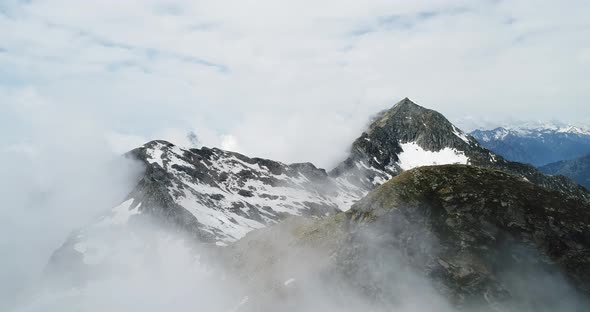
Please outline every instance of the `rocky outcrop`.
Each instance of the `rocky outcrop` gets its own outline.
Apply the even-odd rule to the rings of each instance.
[[[122,203],[89,225],[72,234],[68,240],[54,255],[51,265],[57,267],[84,267],[84,263],[94,266],[121,253],[108,242],[118,230],[127,233],[134,223],[155,222],[182,233],[196,241],[214,245],[225,246],[241,238],[249,232],[278,223],[291,216],[319,218],[345,211],[374,188],[406,170],[425,165],[441,165],[458,163],[501,170],[536,185],[561,192],[572,199],[587,201],[589,197],[587,190],[564,177],[544,175],[532,166],[510,162],[482,147],[471,137],[457,128],[438,112],[421,107],[406,98],[389,109],[377,115],[367,129],[352,145],[350,156],[336,168],[328,173],[310,163],[288,164],[266,159],[248,157],[237,153],[214,148],[182,148],[166,141],[152,141],[126,154],[145,165],[145,172],[140,178],[135,188]]]
[[[266,292],[272,292],[283,277],[269,274],[276,271],[295,276],[303,288],[310,277],[299,272],[313,272],[334,289],[341,287],[352,288],[368,301],[390,310],[407,302],[407,286],[415,292],[432,288],[452,306],[461,310],[491,311],[582,311],[587,307],[590,288],[590,207],[586,202],[568,198],[558,192],[545,189],[500,171],[461,165],[432,166],[406,171],[373,191],[346,212],[319,221],[293,220],[270,228],[252,232],[232,246],[228,252],[233,267],[254,285],[266,285]],[[286,271],[287,264],[302,258],[321,259],[305,269]],[[263,251],[264,259],[257,259]],[[446,310],[442,305],[436,310]]]
[[[378,179],[385,180],[405,170],[424,165],[435,165],[459,163],[501,170],[518,176],[540,186],[562,192],[569,196],[590,200],[590,193],[584,188],[569,179],[561,177],[549,177],[530,165],[509,161],[483,147],[470,135],[465,133],[453,125],[440,113],[420,106],[406,98],[396,104],[392,108],[377,115],[364,133],[353,143],[349,157],[329,174],[342,178],[351,177],[352,181],[363,175],[370,180]]]
[[[186,149],[165,141],[157,140],[129,152],[126,156],[141,162],[145,169],[136,186],[120,206],[115,207],[92,223],[73,233],[61,248],[56,251],[50,263],[53,268],[75,268],[95,267],[123,253],[118,246],[109,243],[113,233],[121,233],[121,237],[134,236],[135,224],[156,223],[199,242],[215,245],[226,245],[244,236],[247,232],[274,224],[290,216],[302,216],[316,218],[334,214],[348,208],[369,191],[350,184],[345,184],[328,176],[325,170],[317,168],[311,163],[286,164],[266,159],[250,158],[240,154],[214,148]]]

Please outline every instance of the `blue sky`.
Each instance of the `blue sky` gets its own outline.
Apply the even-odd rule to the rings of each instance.
[[[587,77],[590,69],[590,2],[586,1],[404,1],[369,0],[281,1],[272,0],[244,1],[65,1],[3,1],[0,5],[0,136],[5,149],[33,145],[42,139],[61,137],[104,141],[117,152],[154,138],[163,138],[184,144],[186,131],[195,131],[204,145],[219,146],[248,154],[286,161],[312,161],[327,168],[343,157],[350,142],[359,134],[369,116],[407,96],[424,106],[439,110],[454,121],[469,116],[494,123],[509,119],[560,119],[567,122],[590,123],[590,90]]]

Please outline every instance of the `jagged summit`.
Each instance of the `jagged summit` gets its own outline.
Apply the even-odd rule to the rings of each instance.
[[[405,97],[394,105],[392,108],[406,109],[421,110],[430,110],[418,104],[407,97]]]
[[[469,158],[465,152],[472,149],[480,148],[477,142],[471,137],[456,127],[441,114],[433,110],[422,107],[408,98],[404,98],[391,108],[380,113],[375,117],[364,133],[353,142],[349,158],[331,172],[334,176],[347,175],[352,176],[365,175],[367,181],[386,180],[402,171],[416,167],[426,165],[452,164],[456,163],[465,164],[469,163]]]
[[[146,169],[134,189],[120,205],[105,213],[99,220],[76,233],[55,253],[56,267],[77,267],[84,268],[106,261],[120,253],[122,246],[113,246],[101,239],[105,232],[114,233],[119,229],[133,228],[133,224],[147,219],[170,225],[175,229],[189,234],[195,240],[211,244],[226,245],[238,240],[252,230],[269,226],[294,215],[317,218],[345,211],[374,188],[405,171],[426,165],[465,164],[501,170],[531,183],[561,192],[568,196],[588,201],[590,197],[587,190],[566,178],[546,176],[532,166],[510,162],[482,147],[470,136],[462,132],[438,112],[420,106],[406,98],[378,116],[352,145],[350,155],[344,162],[328,173],[310,163],[286,164],[268,159],[254,158],[216,148],[182,148],[164,140],[151,141],[125,154],[144,164]]]
[[[476,143],[469,138],[466,134],[456,127],[441,114],[436,111],[425,108],[415,103],[408,98],[404,98],[390,109],[379,114],[367,129],[366,133],[373,136],[381,141],[394,138],[402,143],[415,142],[425,149],[431,151],[437,151],[446,147],[460,147]]]
[[[427,165],[466,164],[502,170],[525,178],[533,183],[564,192],[570,195],[588,197],[587,192],[580,186],[567,179],[563,179],[559,177],[547,177],[538,170],[531,166],[506,160],[502,157],[481,146],[471,135],[467,134],[455,126],[439,112],[425,108],[415,103],[408,98],[404,98],[388,110],[382,112],[377,115],[362,135],[353,142],[349,157],[329,174],[346,179],[351,177],[350,184],[361,183],[364,188],[370,189],[376,181],[384,181],[406,170]]]
[[[426,113],[427,109],[417,104],[406,97],[402,100],[393,105],[391,108],[382,111],[376,115],[373,119],[366,132],[370,132],[374,129],[378,127],[382,127],[386,125],[389,120],[398,116],[408,117],[421,115]]]
[[[395,104],[392,108],[415,110],[428,110],[428,109],[419,105],[407,97],[405,97],[405,98]]]

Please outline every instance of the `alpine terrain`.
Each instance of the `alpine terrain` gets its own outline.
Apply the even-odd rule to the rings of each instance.
[[[270,228],[251,232],[227,251],[234,267],[249,285],[256,285],[261,296],[247,304],[253,310],[268,308],[275,296],[265,294],[281,291],[282,278],[289,275],[298,287],[305,289],[312,278],[320,278],[336,301],[354,305],[350,292],[368,301],[376,311],[390,311],[398,309],[401,301],[419,311],[449,311],[449,306],[465,311],[585,311],[590,293],[590,237],[587,230],[590,225],[590,206],[585,202],[564,198],[562,194],[535,185],[501,171],[462,165],[423,166],[404,172],[371,192],[346,212],[317,221],[294,219]],[[316,267],[295,267],[290,263],[311,255],[321,260]],[[301,300],[296,292],[290,300]],[[286,272],[276,277],[271,272]],[[438,300],[443,296],[448,302]]]
[[[369,297],[376,309],[387,310],[403,301],[409,286],[424,289],[453,309],[482,306],[486,309],[511,310],[517,302],[520,309],[548,309],[571,294],[574,309],[590,291],[590,239],[589,190],[562,176],[549,176],[530,165],[510,161],[483,146],[472,136],[457,128],[438,112],[424,108],[405,98],[390,109],[376,115],[368,127],[352,144],[348,158],[328,172],[309,163],[286,164],[268,159],[254,158],[216,148],[184,148],[165,141],[151,141],[124,155],[141,162],[145,168],[134,189],[119,205],[74,233],[53,255],[46,271],[48,277],[81,287],[89,280],[102,279],[108,269],[131,270],[137,261],[121,269],[121,257],[131,254],[153,261],[156,246],[172,244],[169,233],[180,233],[186,242],[211,250],[203,261],[221,265],[245,287],[249,297],[238,296],[236,311],[272,311],[280,302],[282,310],[303,310],[303,305],[287,306],[306,294],[306,283],[319,282],[336,302],[342,302],[343,294],[350,293],[362,302]],[[564,288],[551,292],[534,288],[533,278],[539,272],[548,272],[547,278],[563,281]],[[297,259],[318,259],[285,268],[286,263],[298,262]],[[525,273],[521,285],[511,272]],[[158,230],[146,230],[146,224],[157,225]],[[285,294],[286,286],[300,289]],[[144,243],[147,237],[161,243]],[[409,284],[389,283],[398,279]],[[532,303],[538,297],[546,301]]]
[[[543,172],[550,175],[562,175],[567,177],[588,188],[590,188],[590,154],[585,156],[570,160],[559,161],[554,163],[548,164],[539,168]]]
[[[568,160],[584,156],[590,153],[590,129],[570,125],[555,123],[548,123],[548,124],[501,127],[490,130],[476,130],[470,133],[481,145],[510,160],[531,164],[538,167],[551,163],[563,160]]]

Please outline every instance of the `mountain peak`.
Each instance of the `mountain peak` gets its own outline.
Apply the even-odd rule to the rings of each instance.
[[[474,140],[452,124],[441,114],[433,110],[422,107],[408,98],[404,98],[388,110],[382,112],[377,115],[367,129],[352,145],[351,154],[348,159],[336,168],[332,174],[338,175],[351,170],[357,170],[364,171],[367,175],[366,181],[379,181],[386,180],[404,170],[410,169],[418,166],[442,164],[466,164],[472,161],[468,154],[469,150],[480,148]],[[489,158],[486,150],[486,157]]]
[[[387,115],[400,114],[406,114],[417,115],[424,114],[428,112],[435,112],[419,105],[413,101],[406,97],[392,106],[391,108],[382,112],[382,113]]]
[[[417,167],[431,165],[458,164],[465,164],[502,170],[523,177],[532,183],[563,192],[569,196],[583,198],[588,201],[589,196],[585,188],[567,179],[558,177],[547,177],[530,165],[511,162],[483,147],[472,137],[459,129],[438,112],[418,105],[409,99],[405,98],[389,109],[377,115],[366,131],[353,142],[350,155],[346,160],[334,169],[330,174],[334,176],[354,177],[365,176],[362,180],[366,184],[379,182],[390,178],[404,171]],[[364,187],[370,189],[369,184]]]
[[[406,97],[397,103],[390,109],[381,113],[377,116],[369,127],[366,132],[368,136],[375,135],[389,141],[394,137],[400,143],[406,143],[415,142],[426,150],[435,152],[447,147],[457,148],[466,144],[470,146],[471,142],[468,137],[441,114],[435,111],[421,106]]]
[[[382,111],[374,117],[373,121],[368,128],[366,132],[369,133],[373,132],[376,128],[391,127],[401,128],[409,126],[414,126],[413,124],[417,122],[418,126],[429,124],[432,117],[443,120],[450,124],[442,115],[432,110],[422,107],[406,97],[394,105],[389,109]]]
[[[293,164],[289,165],[267,159],[255,158],[215,148],[183,148],[166,141],[158,140],[152,141],[127,153],[145,166],[145,170],[123,203],[107,212],[90,225],[73,234],[52,257],[49,270],[54,271],[61,279],[61,268],[79,272],[82,279],[95,273],[87,274],[83,270],[110,266],[113,257],[126,254],[129,245],[116,243],[111,246],[111,238],[128,235],[135,246],[136,236],[136,226],[156,223],[197,241],[212,245],[225,246],[245,236],[248,232],[279,222],[292,215],[319,218],[348,209],[371,190],[402,172],[423,166],[453,164],[469,164],[475,167],[455,166],[440,168],[424,168],[402,176],[389,185],[408,186],[400,191],[418,195],[412,198],[430,200],[430,195],[439,190],[445,192],[462,191],[451,198],[447,192],[438,197],[447,202],[452,201],[448,211],[456,209],[458,201],[486,198],[489,188],[480,183],[490,183],[490,173],[483,173],[477,178],[480,167],[503,171],[514,175],[491,185],[502,185],[505,180],[523,188],[533,187],[534,184],[561,192],[566,196],[590,203],[590,192],[564,177],[546,176],[531,166],[507,161],[480,146],[474,139],[457,128],[438,112],[424,108],[405,98],[389,110],[380,114],[373,124],[353,143],[350,156],[329,174],[309,163]],[[463,186],[475,186],[477,198],[463,195]],[[449,224],[442,218],[443,223],[452,226],[472,222],[470,218]],[[362,201],[351,213],[358,211],[368,201]],[[513,208],[495,200],[492,205],[500,204],[503,208]],[[462,210],[460,216],[471,216]],[[151,249],[141,253],[150,256]],[[491,203],[487,200],[476,203]]]
[[[407,97],[405,97],[405,98],[395,104],[393,107],[404,108],[416,108],[425,109],[425,108],[417,104],[413,101]]]

